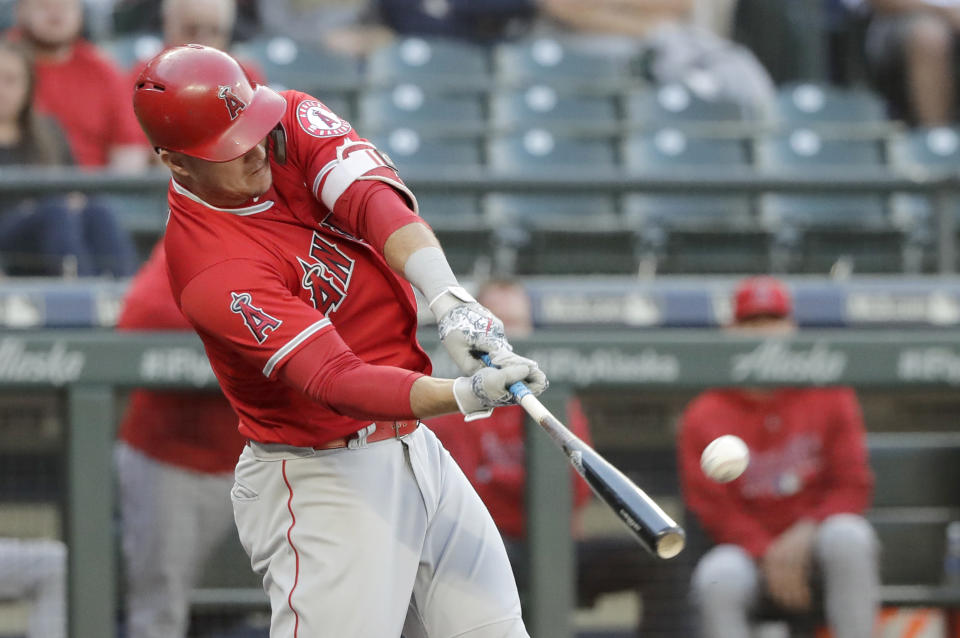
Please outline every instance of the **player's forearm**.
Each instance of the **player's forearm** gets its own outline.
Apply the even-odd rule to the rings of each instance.
[[[426,225],[419,223],[410,223],[399,228],[388,237],[384,245],[384,256],[389,266],[399,273],[404,274],[404,268],[411,255],[421,249],[430,247],[439,248],[440,245],[434,234]]]
[[[413,385],[410,392],[410,404],[412,412],[419,418],[428,418],[456,412],[459,410],[453,393],[453,380],[422,376]]]

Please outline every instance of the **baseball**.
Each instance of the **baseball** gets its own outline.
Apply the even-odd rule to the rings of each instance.
[[[747,467],[749,462],[749,451],[747,446],[741,438],[733,435],[723,435],[712,441],[704,450],[701,456],[701,468],[706,475],[713,480],[722,483],[733,481],[741,475]]]

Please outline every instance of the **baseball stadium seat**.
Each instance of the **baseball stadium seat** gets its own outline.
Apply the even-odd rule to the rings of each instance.
[[[618,92],[635,81],[631,71],[629,59],[621,56],[585,52],[573,48],[562,40],[546,37],[522,42],[498,44],[493,50],[493,69],[496,80],[500,85],[522,87],[537,84],[547,84],[559,88],[603,93]]]
[[[789,269],[805,272],[827,272],[842,261],[848,263],[858,272],[900,272],[903,266],[904,233],[892,224],[883,196],[871,193],[838,193],[822,194],[769,193],[761,196],[759,204],[761,221],[769,230],[778,232],[783,249],[791,253]],[[764,138],[756,146],[756,160],[760,170],[773,174],[790,175],[827,175],[832,170],[842,170],[851,173],[881,170],[883,157],[881,145],[873,139],[844,139],[825,136],[809,128],[796,128]]]
[[[487,51],[479,46],[450,39],[409,37],[398,40],[371,53],[366,60],[366,82],[373,86],[390,86],[397,83],[411,82],[426,86],[431,84],[445,89],[469,92],[482,92],[488,89],[490,81],[490,67]]]
[[[461,137],[454,138],[429,134],[421,129],[400,127],[389,130],[380,131],[368,137],[380,149],[387,153],[395,163],[400,173],[428,170],[434,173],[438,170],[448,169],[452,172],[461,173],[464,169],[477,170],[482,164],[481,146],[478,139]]]
[[[485,131],[485,117],[482,103],[475,95],[463,94],[446,94],[437,91],[436,87],[426,86],[410,83],[402,83],[392,87],[370,89],[362,93],[358,100],[358,124],[363,131],[374,131],[405,126],[427,128],[433,132],[454,135],[477,135]]]
[[[532,128],[512,134],[493,134],[488,141],[487,150],[491,173],[529,177],[560,174],[566,172],[579,175],[600,174],[608,175],[615,167],[617,162],[616,151],[611,140],[594,136],[584,137],[565,135],[540,128]]]
[[[630,193],[624,197],[624,220],[640,237],[640,249],[646,258],[655,260],[656,270],[669,273],[759,272],[767,270],[770,236],[758,224],[752,212],[751,197],[741,194]],[[631,134],[624,142],[625,169],[631,174],[646,175],[695,171],[702,166],[739,168],[749,170],[746,144],[742,139],[695,137],[672,127],[653,132]]]
[[[256,37],[236,47],[236,56],[250,58],[260,66],[270,85],[277,90],[294,89],[311,94],[321,100],[327,100],[331,94],[351,94],[360,83],[359,62],[353,58],[299,42],[287,37]]]
[[[537,84],[526,88],[505,89],[494,93],[491,98],[491,126],[497,130],[511,130],[539,126],[553,130],[562,130],[571,133],[588,133],[597,132],[608,135],[615,131],[618,124],[616,104],[611,96],[593,96],[572,92],[560,92],[554,87],[543,84]]]
[[[862,89],[843,89],[810,83],[799,83],[782,86],[778,91],[775,113],[777,119],[786,124],[793,125],[811,125],[837,123],[858,125],[882,123],[887,120],[884,102],[873,93]]]
[[[739,104],[721,100],[715,101],[700,97],[681,84],[667,84],[659,87],[636,88],[626,94],[624,104],[626,122],[633,128],[656,128],[664,126],[715,127],[713,128],[744,126],[745,114]]]
[[[442,193],[434,191],[426,191],[418,196],[420,214],[430,225],[443,245],[450,265],[456,273],[471,273],[483,262],[492,260],[493,248],[493,232],[481,213],[478,198],[474,194]]]
[[[632,236],[624,231],[614,198],[608,194],[530,193],[491,193],[484,197],[484,212],[489,227],[493,228],[499,250],[500,270],[522,274],[537,274],[630,273],[635,270]]]

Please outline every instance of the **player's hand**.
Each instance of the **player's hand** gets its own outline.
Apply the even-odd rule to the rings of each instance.
[[[484,367],[484,363],[479,359],[480,355],[513,350],[506,338],[502,321],[486,308],[478,303],[463,288],[448,288],[441,296],[431,302],[430,307],[437,319],[440,338],[450,356],[463,374],[472,374]]]
[[[454,381],[454,395],[458,406],[467,421],[489,416],[494,408],[512,404],[516,402],[508,387],[518,381],[523,381],[534,396],[542,393],[549,385],[545,375],[535,362],[506,350],[502,350],[491,356],[491,362],[495,367],[484,367],[469,377],[460,377]]]
[[[813,521],[800,521],[779,536],[770,546],[761,561],[761,568],[768,591],[772,599],[779,605],[789,610],[803,611],[810,608],[812,601],[810,585],[810,570],[812,555],[812,549],[817,527]]]

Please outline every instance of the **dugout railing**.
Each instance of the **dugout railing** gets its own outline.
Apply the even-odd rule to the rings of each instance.
[[[709,330],[613,330],[601,332],[545,330],[515,344],[518,350],[538,360],[553,380],[544,402],[560,415],[567,395],[579,389],[602,387],[621,393],[650,393],[724,385],[822,385],[847,384],[863,389],[930,388],[940,392],[955,392],[960,383],[960,331],[809,331],[791,338],[760,341]],[[67,432],[64,533],[69,549],[69,621],[71,638],[111,638],[117,634],[117,563],[112,452],[116,419],[116,393],[134,387],[212,388],[215,383],[198,339],[186,333],[117,334],[105,331],[61,330],[57,331],[4,331],[0,337],[0,391],[56,390],[62,398]],[[572,636],[571,612],[574,607],[573,544],[567,523],[571,506],[568,485],[568,467],[549,439],[532,426],[528,432],[529,572],[530,588],[526,611],[532,636]],[[429,328],[421,336],[441,374],[449,374],[451,364]],[[909,600],[947,605],[960,604],[960,592],[935,588]],[[250,590],[238,591],[234,601],[228,591],[206,592],[210,603],[249,603]]]
[[[954,203],[960,190],[960,172],[951,170],[916,169],[908,172],[894,172],[888,169],[839,171],[827,168],[820,171],[806,171],[801,175],[766,174],[750,168],[728,170],[714,167],[659,172],[646,175],[629,175],[620,171],[597,173],[585,167],[577,170],[555,170],[536,176],[509,176],[483,170],[474,171],[434,169],[429,171],[405,170],[403,176],[414,192],[422,194],[480,194],[490,192],[517,193],[529,192],[622,194],[634,192],[699,194],[762,193],[827,194],[847,193],[892,195],[897,193],[922,194],[930,198],[936,226],[936,255],[937,271],[942,274],[957,272],[957,226]],[[146,194],[155,194],[161,201],[169,178],[167,171],[158,169],[142,175],[98,173],[68,169],[4,168],[0,173],[0,196],[36,195],[72,191],[142,197]],[[149,231],[158,235],[161,231],[166,217],[158,210],[146,223]],[[572,231],[590,226],[587,219]]]

